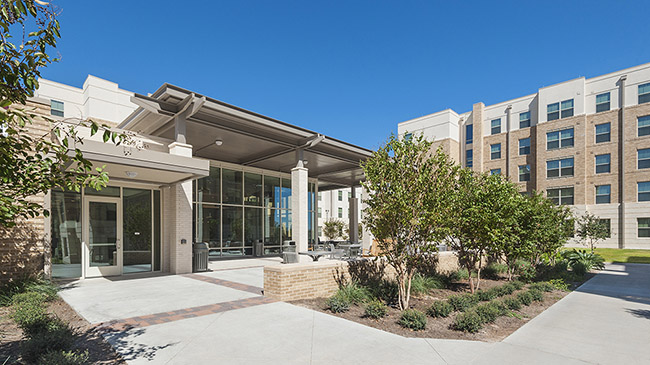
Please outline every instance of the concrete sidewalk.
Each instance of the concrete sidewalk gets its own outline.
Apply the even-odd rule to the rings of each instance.
[[[109,289],[112,298],[125,290],[134,296],[122,304],[130,307],[134,301],[141,304],[171,301],[161,307],[189,305],[189,309],[136,318],[132,329],[108,331],[104,337],[132,364],[209,364],[217,363],[240,364],[363,364],[627,364],[650,363],[650,265],[612,265],[501,342],[491,343],[451,340],[406,338],[323,313],[281,302],[269,302],[249,289],[260,282],[256,275],[262,275],[259,267],[201,274],[199,280],[186,277],[160,277],[150,283],[153,287],[145,292],[149,299],[138,298],[136,294],[144,281]],[[98,294],[100,285],[92,283],[69,289],[61,294],[81,313],[95,313],[99,307],[85,305],[78,308],[83,293]],[[115,303],[110,306],[103,304],[103,319],[124,320],[123,310],[114,308]],[[178,299],[174,290],[187,290],[188,298]],[[193,307],[207,301],[206,297],[219,304]],[[240,296],[245,299],[229,301]]]

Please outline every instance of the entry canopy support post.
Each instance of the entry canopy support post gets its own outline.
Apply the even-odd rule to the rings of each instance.
[[[356,196],[356,187],[352,186],[351,189],[351,197],[349,200],[349,210],[350,208],[349,215],[349,239],[352,244],[358,244],[359,240],[358,239],[358,225],[359,221],[358,212],[358,203],[359,205],[358,199]]]
[[[178,183],[172,185],[166,193],[168,194],[166,204],[169,204],[170,209],[165,209],[165,214],[171,214],[170,218],[172,223],[167,229],[169,230],[168,240],[169,248],[170,272],[174,274],[192,273],[192,180]],[[175,142],[169,145],[169,153],[175,155],[181,155],[187,157],[192,157],[192,146],[187,144]]]
[[[308,169],[303,166],[303,161],[298,158],[297,165],[291,171],[292,190],[291,199],[291,206],[292,228],[293,240],[296,244],[296,252],[303,252],[308,250],[308,226],[309,222],[308,205]],[[303,255],[299,256],[299,261],[312,261],[307,257]]]
[[[366,252],[370,251],[372,243],[371,236],[371,235],[365,224],[363,224],[362,227],[363,231],[362,244],[363,251]],[[362,200],[362,211],[366,208],[367,204],[364,203],[364,200],[366,200],[368,196],[368,191],[364,188],[362,188],[362,194],[361,192],[362,197],[361,202]]]

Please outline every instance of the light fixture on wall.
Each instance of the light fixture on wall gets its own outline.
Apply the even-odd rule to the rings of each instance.
[[[216,146],[221,146],[223,143],[224,142],[220,139],[216,139],[218,140],[214,140],[216,141],[214,142]]]
[[[126,171],[125,173],[127,177],[131,178],[135,178],[138,174],[137,172],[131,171]]]

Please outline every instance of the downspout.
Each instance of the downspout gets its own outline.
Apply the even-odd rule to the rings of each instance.
[[[618,247],[621,249],[625,248],[625,167],[625,87],[627,76],[623,75],[619,80],[619,102],[620,106],[619,119],[619,166],[619,224]]]

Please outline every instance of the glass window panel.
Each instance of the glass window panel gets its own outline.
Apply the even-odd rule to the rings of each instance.
[[[152,267],[152,190],[124,188],[122,201],[123,207],[123,273],[151,271]]]
[[[244,176],[244,205],[262,206],[262,175],[253,173],[246,172]]]
[[[491,175],[500,175],[501,173],[501,169],[499,168],[495,169],[491,169],[490,172]]]
[[[160,190],[154,190],[154,199],[153,203],[154,215],[153,214],[154,220],[153,234],[154,242],[154,266],[153,270],[157,271],[161,270],[161,221],[160,198]]]
[[[113,266],[117,264],[117,229],[118,225],[117,216],[118,204],[110,202],[102,202],[92,201],[88,203],[89,229],[89,234],[88,241],[90,261],[88,265],[92,267],[109,266]]]
[[[650,116],[644,116],[638,118],[638,135],[639,137],[643,136],[650,135]]]
[[[263,210],[260,208],[252,208],[246,207],[244,212],[245,216],[244,228],[245,246],[253,246],[253,244],[259,242],[263,242],[264,237],[263,236],[262,222],[263,220]]]
[[[264,206],[268,208],[279,208],[281,201],[281,193],[280,178],[271,176],[264,176]]]
[[[196,183],[197,187],[194,196],[195,202],[205,202],[220,203],[220,175],[221,169],[217,167],[210,167],[209,176],[197,179]]]
[[[282,206],[280,206],[284,209],[290,209],[291,207],[291,197],[292,193],[291,184],[291,179],[289,178],[282,178]]]
[[[466,158],[465,165],[467,168],[471,168],[473,165],[473,151],[472,149],[468,149],[467,151],[466,149]]]
[[[596,96],[596,103],[602,103],[609,102],[610,100],[610,94],[609,92],[607,93],[600,94]]]
[[[638,169],[643,169],[650,168],[650,148],[646,149],[642,149],[638,150]]]
[[[316,187],[314,183],[309,183],[308,186],[308,211],[312,211],[314,210],[316,205],[315,198]]]
[[[281,210],[281,227],[282,239],[283,241],[292,240],[292,228],[291,215],[291,211],[282,209],[284,210]]]
[[[51,115],[60,117],[64,117],[64,103],[60,101],[52,100],[51,101]]]
[[[226,169],[222,169],[222,181],[223,199],[223,203],[228,204],[236,204],[241,205],[243,196],[242,185],[243,171],[238,171]]]
[[[530,138],[524,138],[519,140],[519,155],[526,155],[530,154]]]
[[[81,262],[81,237],[82,233],[81,216],[81,194],[76,192],[66,192],[53,190],[51,194],[50,222],[51,226],[51,250],[52,276],[55,278],[70,278],[81,277],[82,273]]]
[[[530,111],[526,111],[528,112],[520,113],[519,117],[520,119],[520,128],[525,128],[530,127],[531,123],[529,122],[531,122],[530,115],[531,117]]]
[[[466,130],[466,144],[471,144],[473,141],[473,124],[469,124],[465,126]]]
[[[278,209],[265,209],[264,234],[264,242],[265,246],[280,246],[281,242],[281,211]],[[265,248],[265,254],[270,254],[267,250],[269,249]]]
[[[638,237],[643,238],[650,237],[650,218],[637,218],[638,228]]]
[[[86,187],[84,191],[86,195],[100,196],[115,197],[120,197],[120,188],[118,187],[111,186],[108,186],[104,187],[99,190],[97,190],[91,187]]]
[[[559,111],[559,103],[554,103],[552,104],[548,104],[547,107],[547,113],[550,113]]]
[[[221,249],[221,233],[220,207],[209,206],[205,205],[204,206],[198,205],[196,215],[196,233],[195,242],[200,242],[207,243],[210,249]]]
[[[497,134],[501,133],[501,119],[499,118],[491,121],[491,134]]]
[[[222,228],[223,232],[222,237],[222,248],[237,247],[241,247],[243,242],[242,240],[243,228],[243,216],[241,207],[233,207],[223,206],[222,211],[223,216],[222,221]]]
[[[561,109],[563,110],[573,108],[574,104],[574,100],[572,99],[568,100],[562,101],[561,105]]]

